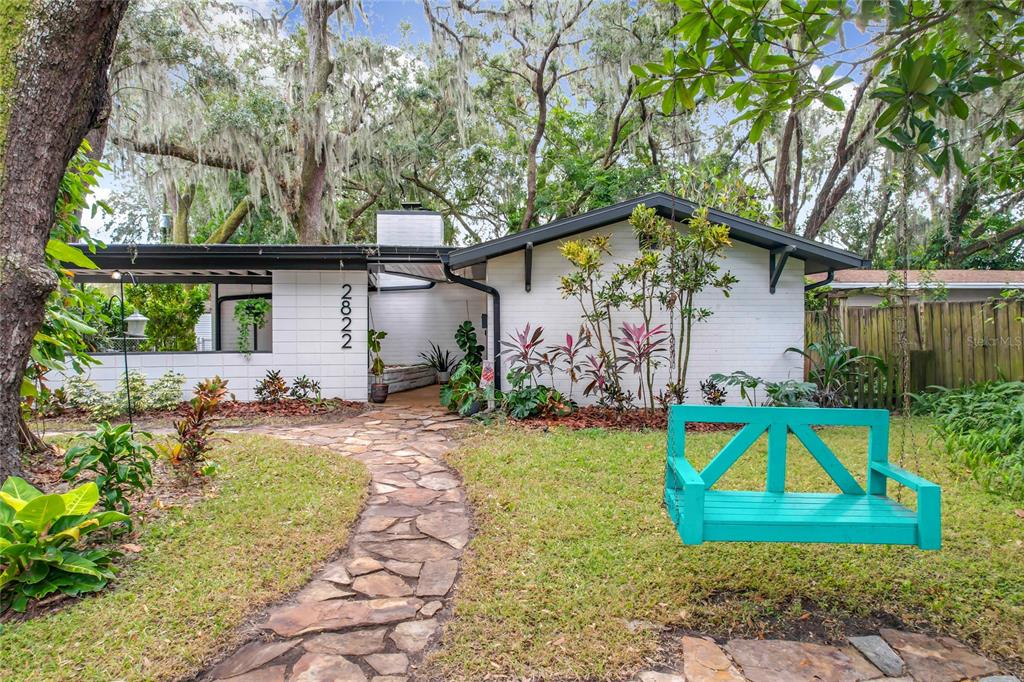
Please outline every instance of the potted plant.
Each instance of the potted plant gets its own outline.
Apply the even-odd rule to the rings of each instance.
[[[419,357],[423,358],[437,373],[437,382],[443,385],[448,383],[451,370],[454,364],[454,360],[451,355],[450,351],[442,350],[439,345],[429,341],[432,350],[428,353],[423,352],[419,353]]]
[[[387,336],[387,332],[368,329],[368,347],[371,354],[370,372],[375,379],[370,388],[370,400],[374,403],[384,403],[388,396],[388,385],[382,381],[385,367],[380,354],[381,350],[381,342]]]

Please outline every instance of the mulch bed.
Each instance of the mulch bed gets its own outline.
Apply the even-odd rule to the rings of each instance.
[[[566,416],[549,416],[533,417],[520,423],[531,428],[563,427],[574,430],[598,428],[631,431],[654,430],[665,430],[667,426],[667,412],[661,409],[653,410],[636,409],[622,411],[594,406],[585,406]],[[688,423],[685,429],[689,432],[708,432],[734,430],[738,424]]]

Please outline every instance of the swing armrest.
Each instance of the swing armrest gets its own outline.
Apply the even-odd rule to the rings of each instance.
[[[912,473],[902,468],[889,463],[877,462],[871,462],[869,466],[874,471],[917,492],[930,489],[939,489],[938,485]]]
[[[692,465],[686,460],[684,456],[670,456],[668,459],[668,465],[681,482],[687,487],[694,486],[699,486],[702,491],[706,486],[700,475]]]

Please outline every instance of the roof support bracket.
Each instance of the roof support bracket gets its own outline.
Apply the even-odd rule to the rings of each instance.
[[[527,242],[524,249],[524,271],[525,291],[530,293],[532,286],[532,272],[533,250],[534,246],[533,242]]]
[[[787,245],[782,247],[771,249],[769,253],[769,288],[770,294],[774,294],[778,283],[780,279],[789,256],[797,249],[791,245]]]

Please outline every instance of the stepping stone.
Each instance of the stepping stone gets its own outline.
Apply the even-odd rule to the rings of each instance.
[[[408,678],[405,676],[394,676],[390,675],[386,676],[379,676],[374,676],[371,680],[371,682],[407,682]]]
[[[451,588],[458,573],[458,562],[454,560],[441,560],[439,561],[429,561],[424,563],[421,569],[416,592],[418,596],[445,596]]]
[[[414,617],[424,602],[419,598],[387,598],[367,600],[332,600],[324,602],[314,602],[275,609],[261,628],[271,630],[283,638],[309,633],[399,622]]]
[[[305,653],[295,664],[288,682],[366,682],[367,678],[358,665],[341,656],[325,654]]]
[[[857,682],[881,677],[880,672],[851,647],[844,649],[831,646],[782,640],[749,640],[737,639],[728,641],[725,648],[742,670],[744,675],[752,682],[776,682],[781,679],[790,682]]]
[[[322,601],[352,596],[354,592],[339,589],[335,583],[323,580],[313,580],[304,587],[296,596],[296,600],[300,603]]]
[[[380,483],[372,483],[371,488],[372,492],[376,495],[382,495],[393,492],[400,489],[396,487],[391,485]]]
[[[356,577],[352,584],[352,589],[367,595],[375,597],[398,597],[410,595],[414,592],[404,580],[386,571],[380,571]]]
[[[868,660],[889,677],[897,677],[903,674],[904,662],[894,650],[878,635],[849,637],[848,641],[864,655]]]
[[[405,475],[396,473],[386,474],[376,478],[376,482],[385,484],[399,488],[412,488],[417,486],[417,483],[406,477]]]
[[[468,541],[469,519],[464,515],[445,512],[433,512],[417,517],[415,522],[418,530],[423,533],[445,542],[458,549],[464,548]]]
[[[641,682],[688,682],[682,675],[671,673],[666,673],[654,671],[646,671],[639,674],[638,679]]]
[[[421,564],[417,562],[405,562],[389,560],[384,563],[386,569],[394,573],[407,577],[414,578],[419,576]]]
[[[388,628],[374,628],[342,633],[326,633],[317,635],[305,641],[302,646],[307,652],[340,655],[364,655],[383,651],[385,647],[384,637]]]
[[[390,502],[414,506],[422,506],[430,503],[440,495],[438,491],[422,488],[407,488],[388,494],[387,497]]]
[[[424,605],[420,610],[420,614],[429,618],[436,614],[443,606],[442,602],[438,601],[431,601]]]
[[[444,473],[428,474],[420,478],[417,482],[421,487],[439,491],[449,490],[458,487],[459,483],[452,475]]]
[[[926,635],[889,629],[881,629],[880,634],[903,658],[912,677],[931,682],[954,682],[967,678],[981,677],[999,672],[998,667],[990,660],[974,653],[958,641],[948,637],[930,637]]]
[[[362,557],[353,560],[348,563],[348,570],[353,576],[357,576],[368,573],[381,570],[384,567],[382,563],[374,559],[367,557]]]
[[[436,619],[424,620],[407,621],[397,625],[389,636],[400,650],[411,653],[418,653],[424,649],[439,627]]]
[[[409,662],[408,656],[403,653],[398,653],[394,654],[376,654],[365,656],[364,659],[374,670],[383,675],[401,674],[406,672],[408,668]]]
[[[977,682],[1020,682],[1019,678],[1014,675],[993,675],[979,678]]]
[[[270,667],[257,669],[232,678],[230,678],[230,682],[285,682],[287,666],[283,665],[279,665]]]
[[[455,423],[447,422],[440,422],[425,427],[425,431],[436,431],[454,429],[459,428],[459,424]]]
[[[406,518],[418,516],[422,510],[405,505],[395,504],[382,504],[363,510],[363,518],[381,516]]]
[[[357,528],[357,532],[381,532],[386,530],[394,524],[398,519],[394,517],[370,517],[364,519]]]
[[[374,553],[387,558],[410,562],[444,559],[455,557],[459,552],[447,544],[431,539],[420,539],[416,540],[394,540],[383,542],[375,542],[365,543],[365,548]]]
[[[342,585],[347,585],[351,583],[352,578],[341,562],[336,563],[329,564],[325,570],[319,575],[319,579]]]
[[[680,639],[683,656],[683,673],[687,682],[745,682],[745,678],[742,676],[719,646],[714,642],[704,638],[685,636]]]
[[[292,649],[298,642],[294,640],[270,642],[256,641],[245,645],[235,653],[214,667],[211,672],[211,676],[215,679],[233,678],[261,667]]]

